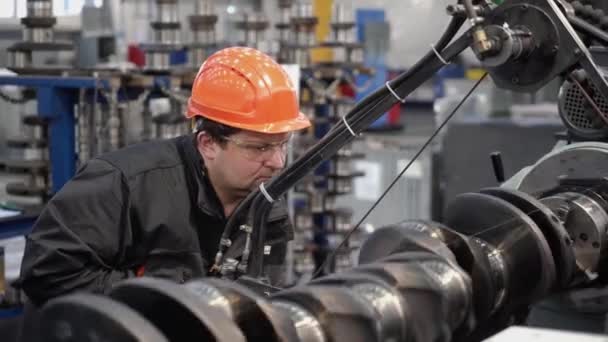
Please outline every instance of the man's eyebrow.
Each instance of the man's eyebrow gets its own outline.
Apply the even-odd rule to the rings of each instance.
[[[242,139],[238,139],[242,142],[252,143],[267,144],[271,144],[282,143],[286,142],[290,140],[289,138],[284,139],[275,141],[270,141],[256,140],[259,138],[251,138],[251,141],[249,138],[246,138]]]
[[[253,143],[262,144],[266,144],[269,142],[265,141],[245,138],[246,139],[242,139],[239,141],[246,143]]]

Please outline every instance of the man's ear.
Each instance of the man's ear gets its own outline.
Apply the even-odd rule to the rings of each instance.
[[[212,160],[216,158],[217,153],[219,146],[207,133],[203,132],[199,132],[196,138],[197,144],[197,148],[202,156],[203,156],[204,160]]]

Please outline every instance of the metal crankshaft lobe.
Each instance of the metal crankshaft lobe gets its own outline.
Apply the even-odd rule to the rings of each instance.
[[[187,340],[208,341],[291,341],[314,342],[337,341],[450,341],[454,331],[470,331],[473,326],[471,310],[472,287],[470,278],[449,253],[438,254],[433,250],[426,249],[425,245],[440,242],[420,233],[420,242],[412,241],[421,247],[407,252],[395,253],[343,273],[317,279],[305,286],[284,290],[268,296],[254,292],[239,283],[216,279],[199,279],[180,285],[162,279],[138,278],[119,283],[109,294],[109,298],[91,294],[70,295],[50,301],[42,310],[43,323],[42,330],[49,341],[93,341],[94,337],[115,341],[183,341]],[[137,334],[143,327],[148,335]],[[98,304],[102,301],[110,303],[112,307]]]

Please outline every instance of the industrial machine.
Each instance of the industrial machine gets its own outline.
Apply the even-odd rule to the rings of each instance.
[[[53,64],[36,57],[40,51],[61,51],[72,48],[72,44],[54,40],[53,28],[57,20],[53,15],[53,3],[49,0],[27,0],[28,16],[22,19],[24,41],[16,43],[9,49],[10,55],[8,68],[18,75],[0,78],[0,84],[20,86],[23,91],[22,98],[10,101],[16,104],[26,104],[28,100],[37,100],[37,113],[23,117],[24,136],[11,137],[7,142],[9,149],[24,152],[14,153],[0,163],[6,172],[23,175],[23,181],[8,184],[6,191],[19,209],[33,202],[43,204],[73,176],[78,166],[95,156],[136,142],[159,138],[168,138],[187,133],[191,128],[182,114],[181,87],[196,73],[197,68],[171,70],[171,54],[181,48],[177,1],[155,1],[156,16],[151,24],[152,42],[141,46],[146,55],[146,64],[141,68],[120,68],[107,63],[84,66]],[[191,59],[198,63],[215,45],[213,1],[201,0],[196,5],[198,15],[192,15],[194,35]],[[89,9],[84,14],[90,28],[102,28],[108,20],[97,22],[93,18],[103,9]],[[24,232],[12,222],[0,221],[0,226],[7,226],[11,233]],[[96,48],[98,37],[85,32],[86,38],[93,38]],[[159,102],[164,103],[160,111],[153,108]],[[18,226],[30,228],[31,216],[27,223]],[[81,58],[89,56],[81,51]]]
[[[47,72],[59,68],[65,68],[65,65],[59,65],[52,67],[41,68],[36,66],[38,61],[40,52],[51,51],[71,51],[74,47],[72,43],[63,41],[57,41],[54,36],[54,27],[57,23],[57,19],[53,14],[53,4],[51,0],[27,0],[27,16],[20,19],[23,26],[23,41],[15,43],[7,49],[9,56],[8,66],[14,70],[21,72],[31,73],[33,71],[38,72]]]
[[[604,141],[608,136],[608,83],[604,77],[607,15],[591,2],[556,0],[521,0],[487,1],[463,0],[447,9],[452,19],[444,35],[414,67],[354,106],[325,136],[276,177],[245,199],[228,222],[215,262],[213,277],[175,284],[160,279],[136,278],[117,284],[107,295],[73,294],[51,300],[43,307],[41,331],[48,341],[347,341],[478,341],[492,335],[510,325],[521,322],[531,304],[553,293],[605,284],[608,219],[608,146]],[[407,96],[442,67],[470,46],[498,87],[518,91],[534,91],[556,78],[563,78],[560,109],[567,131],[555,149],[499,186],[457,196],[448,206],[444,222],[405,221],[379,229],[363,243],[357,268],[313,279],[309,284],[288,289],[275,289],[265,283],[263,270],[265,223],[271,204],[322,163],[329,159],[397,102],[406,100]],[[454,40],[464,22],[472,27]],[[495,158],[497,178],[502,180],[500,160]]]
[[[215,13],[214,2],[211,0],[200,0],[196,2],[195,12],[196,14],[189,16],[190,26],[192,33],[192,40],[189,49],[189,63],[191,68],[198,68],[202,63],[217,46],[216,25],[219,17]]]

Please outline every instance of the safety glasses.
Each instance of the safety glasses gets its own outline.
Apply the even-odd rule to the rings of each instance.
[[[292,136],[290,135],[287,139],[279,142],[271,143],[252,142],[252,141],[241,140],[237,138],[223,136],[222,139],[223,139],[234,144],[243,155],[245,157],[250,160],[259,162],[270,159],[278,152],[283,158],[284,161],[292,145]]]

